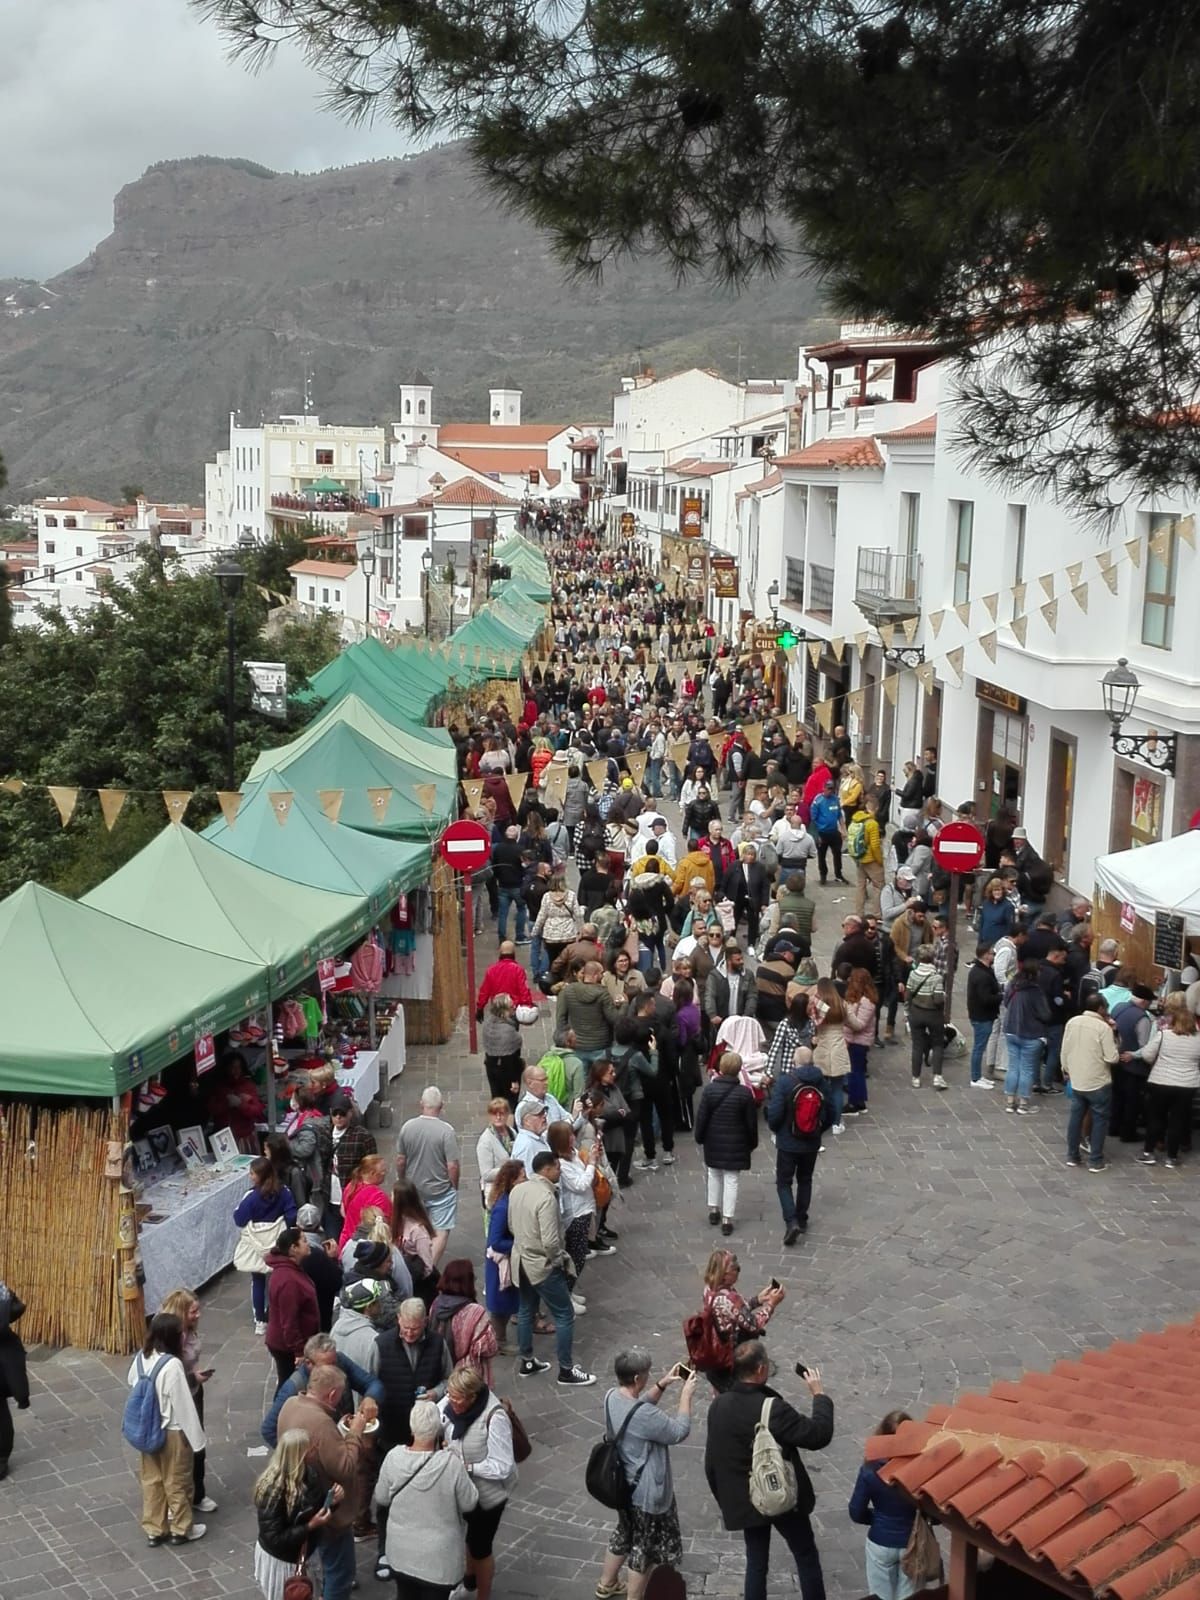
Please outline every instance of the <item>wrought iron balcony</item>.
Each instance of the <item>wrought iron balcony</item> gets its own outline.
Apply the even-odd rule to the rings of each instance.
[[[901,621],[919,616],[921,608],[921,557],[898,554],[886,548],[859,549],[856,572],[855,603],[868,619],[875,622]]]

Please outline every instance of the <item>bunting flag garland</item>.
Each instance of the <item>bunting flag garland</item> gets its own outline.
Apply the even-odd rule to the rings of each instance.
[[[608,778],[608,764],[606,759],[597,759],[587,762],[586,769],[593,788],[599,793],[603,793]],[[687,749],[685,744],[684,754],[686,760]]]
[[[845,648],[845,641],[844,637],[837,637],[830,640],[830,647],[835,659],[839,664],[842,662]]]
[[[689,748],[689,744],[686,738],[672,742],[669,746],[670,759],[680,773],[684,772]]]
[[[945,616],[945,610],[939,610],[930,614],[929,620],[933,636],[936,639],[940,634],[941,629]]]
[[[1088,587],[1087,583],[1081,583],[1071,589],[1071,594],[1079,606],[1082,612],[1087,613],[1088,609]]]
[[[626,757],[627,766],[635,785],[640,788],[644,779],[647,762],[647,753],[643,751],[628,751]]]
[[[991,631],[980,636],[979,642],[991,662],[996,662],[996,647],[997,637],[996,630]]]
[[[883,689],[889,703],[893,707],[897,706],[900,676],[898,672],[884,677],[882,681]]]
[[[1055,575],[1052,573],[1040,576],[1038,580],[1048,600],[1053,601],[1055,597]]]
[[[549,770],[545,785],[545,795],[547,800],[560,811],[565,801],[568,774],[566,768],[559,766]]]
[[[822,647],[822,642],[818,639],[809,640],[807,646],[811,664],[814,669],[818,667],[820,659]]]
[[[957,618],[964,627],[969,627],[970,623],[970,602],[966,601],[955,605],[954,608]]]
[[[344,789],[329,789],[318,791],[318,803],[323,814],[332,825],[336,825],[339,820],[345,793]],[[482,790],[482,781],[479,786]]]
[[[1139,536],[1128,540],[1125,544],[1126,551],[1135,568],[1140,568],[1141,560],[1141,548],[1142,542]]]
[[[48,786],[48,791],[59,813],[62,826],[65,827],[69,822],[75,810],[79,792],[78,787],[56,786]]]
[[[866,697],[864,689],[858,689],[848,693],[847,700],[850,709],[855,718],[861,721],[865,708]]]
[[[128,796],[125,790],[104,788],[97,791],[97,796],[105,826],[107,831],[111,831]]]
[[[947,653],[946,660],[947,664],[962,681],[963,676],[963,667],[965,656],[965,648],[960,646]]]
[[[277,822],[281,827],[287,824],[294,798],[294,791],[274,791],[268,793],[268,798]]]
[[[484,784],[482,779],[462,779],[461,786],[467,801],[468,808],[472,812],[478,811],[482,803]]]
[[[879,635],[884,649],[887,650],[893,649],[895,633],[895,625],[890,623],[881,623],[878,628]]]
[[[928,695],[932,694],[935,676],[935,669],[932,662],[924,662],[917,665],[915,671],[924,691]]]
[[[0,790],[8,792],[14,795],[19,795],[26,786],[24,780],[17,778],[11,778],[0,781]]]
[[[1058,604],[1057,600],[1052,600],[1039,608],[1052,634],[1056,632],[1058,613]]]
[[[505,783],[510,797],[515,808],[519,808],[524,796],[528,781],[528,773],[522,772],[520,773],[505,773]],[[432,805],[426,808],[432,811]]]
[[[798,728],[798,720],[795,713],[785,713],[778,718],[779,724],[789,745],[794,745],[796,740]]]
[[[1095,557],[1098,567],[1101,573],[1105,572],[1111,569],[1115,559],[1111,553],[1107,551],[1097,552]]]
[[[1011,592],[1014,604],[1015,612],[1019,614],[1024,613],[1028,586],[1026,582],[1020,581],[1012,586]]]
[[[905,620],[902,624],[904,635],[907,643],[911,645],[914,641],[919,627],[920,621],[919,617],[913,617]]]
[[[1082,577],[1083,567],[1083,561],[1067,564],[1066,570],[1068,578],[1069,586],[1073,589],[1079,585]]]
[[[864,630],[855,634],[855,649],[859,656],[863,655],[868,645],[869,637],[869,632]]]
[[[1189,515],[1179,519],[1176,525],[1178,536],[1188,544],[1190,548],[1195,548],[1195,516]]]
[[[1026,643],[1028,627],[1028,620],[1024,615],[1014,617],[1010,625],[1020,645],[1024,647]]]
[[[369,803],[376,822],[381,824],[385,821],[393,791],[391,786],[368,788],[367,793]]]
[[[170,821],[175,824],[181,824],[186,812],[194,791],[162,790],[162,796]]]
[[[1100,575],[1106,584],[1110,592],[1115,595],[1118,591],[1119,573],[1115,566],[1111,566],[1102,570]]]
[[[1170,537],[1168,528],[1163,528],[1150,539],[1148,547],[1151,553],[1161,560],[1165,560],[1169,549]]]
[[[437,789],[436,784],[428,783],[414,783],[412,786],[417,799],[426,813],[432,814],[437,798]],[[528,777],[526,774],[521,774],[522,778]]]
[[[833,700],[829,699],[818,703],[813,708],[816,714],[819,725],[826,734],[830,733],[832,729]]]
[[[990,617],[993,622],[997,621],[999,594],[997,593],[981,596],[982,603],[988,612]]]
[[[743,724],[742,732],[747,742],[756,755],[761,755],[763,732],[761,722]]]

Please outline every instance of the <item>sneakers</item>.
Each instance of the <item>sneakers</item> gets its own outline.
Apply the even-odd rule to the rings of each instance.
[[[671,1151],[664,1151],[662,1158],[662,1162],[665,1167],[676,1163],[676,1155]]]
[[[646,1171],[658,1171],[658,1161],[652,1158],[643,1158],[632,1163],[637,1170]]]
[[[783,1242],[786,1247],[793,1247],[800,1237],[802,1231],[797,1224],[790,1225],[785,1233]]]
[[[602,1237],[598,1237],[593,1241],[589,1241],[588,1248],[590,1253],[596,1255],[611,1255],[616,1253],[616,1247],[607,1243]]]
[[[197,1541],[205,1536],[207,1529],[204,1523],[194,1522],[186,1534],[180,1535],[172,1535],[169,1542],[173,1546],[178,1546]]]
[[[254,1327],[254,1331],[257,1336],[261,1337],[265,1336],[267,1325],[266,1321],[261,1321],[255,1320]]]
[[[1017,1112],[1018,1107],[1016,1097],[1010,1096],[1007,1100],[1004,1109],[1006,1113],[1013,1114]]]
[[[1109,1163],[1102,1161],[1095,1163],[1089,1163],[1087,1169],[1091,1173],[1102,1173],[1108,1170]]]
[[[1142,1151],[1136,1158],[1138,1163],[1143,1165],[1152,1166],[1157,1165],[1155,1156],[1151,1152]]]
[[[991,1090],[995,1087],[993,1079],[983,1077],[971,1081],[970,1087],[974,1089],[981,1089],[987,1091]]]
[[[1019,1101],[1016,1108],[1017,1115],[1031,1116],[1039,1114],[1040,1108],[1033,1106],[1027,1101]]]
[[[942,1074],[935,1074],[933,1078],[933,1085],[936,1090],[945,1090],[949,1087],[947,1082]]]
[[[517,1370],[517,1376],[523,1378],[539,1375],[550,1369],[550,1363],[541,1361],[535,1358],[529,1357],[521,1360]]]
[[[616,1241],[620,1235],[606,1224],[601,1224],[597,1230],[598,1237],[608,1241]]]
[[[209,1514],[216,1512],[218,1509],[217,1503],[207,1496],[193,1503],[193,1509],[199,1512]]]
[[[587,1372],[577,1366],[566,1369],[560,1368],[557,1380],[558,1386],[577,1386],[581,1387],[594,1385],[596,1381],[595,1375]]]
[[[576,1316],[586,1314],[588,1308],[585,1300],[581,1296],[571,1295],[571,1301]]]
[[[1065,1161],[1065,1165],[1070,1168],[1078,1168],[1082,1165],[1080,1157],[1068,1157]]]
[[[840,1121],[832,1125],[831,1132],[835,1135],[840,1135],[845,1133],[845,1123]]]
[[[911,1084],[914,1089],[919,1089],[921,1082],[920,1076],[914,1075],[911,1080]]]
[[[1165,1162],[1165,1166],[1167,1170],[1177,1170],[1179,1164],[1175,1159],[1167,1158]]]

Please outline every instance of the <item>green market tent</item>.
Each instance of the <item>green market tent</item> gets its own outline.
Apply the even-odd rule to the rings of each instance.
[[[388,836],[429,842],[444,828],[456,810],[456,779],[434,776],[426,769],[415,767],[344,720],[326,718],[320,736],[291,754],[281,748],[266,753],[283,782],[283,788],[316,799],[320,791],[343,790],[340,823]],[[434,784],[436,793],[432,813],[424,808],[414,790],[416,784]],[[368,789],[392,791],[383,807],[376,809],[368,793]]]
[[[0,904],[0,965],[9,999],[0,1033],[0,1092],[110,1097],[138,1085],[192,1049],[199,1034],[222,1031],[267,1001],[266,975],[263,968],[153,933],[28,882]]]
[[[366,897],[304,886],[241,860],[183,826],[169,823],[154,840],[82,900],[83,904],[169,938],[185,933],[189,944],[267,968],[270,995],[279,997],[314,971],[319,960],[337,955],[371,926]]]
[[[345,723],[413,769],[416,781],[433,781],[439,785],[439,800],[445,785],[452,794],[457,772],[457,754],[447,734],[434,741],[399,727],[387,720],[356,694],[348,693],[326,709],[303,729],[294,741],[262,751],[248,775],[248,781],[253,781],[272,766],[282,771],[287,763],[322,739],[330,728],[340,723]]]
[[[489,604],[483,607],[460,629],[454,634],[448,646],[452,659],[455,648],[464,651],[469,662],[473,659],[475,649],[479,648],[485,677],[519,678],[521,657],[529,642],[529,637],[521,629],[498,618]]]
[[[372,836],[341,823],[331,824],[312,795],[295,792],[286,823],[281,825],[270,794],[289,790],[291,785],[278,771],[270,770],[257,782],[243,786],[243,800],[232,827],[222,817],[215,820],[201,835],[226,853],[293,882],[335,892],[366,897],[371,917],[377,917],[392,905],[399,894],[429,880],[430,854],[427,845],[402,843]]]
[[[303,489],[304,495],[333,494],[345,494],[345,483],[326,476],[316,480]]]
[[[412,729],[420,728],[425,722],[430,705],[444,690],[444,686],[423,682],[415,672],[407,673],[399,666],[394,668],[379,661],[374,655],[355,645],[343,651],[313,676],[298,698],[331,701],[348,692],[362,693],[365,687],[385,698],[391,707],[393,716]]]

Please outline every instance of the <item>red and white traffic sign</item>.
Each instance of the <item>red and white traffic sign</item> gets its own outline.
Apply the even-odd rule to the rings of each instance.
[[[442,857],[453,870],[465,873],[474,873],[485,867],[491,855],[491,841],[489,831],[483,824],[467,819],[462,819],[449,825],[438,840],[438,850]]]
[[[973,824],[963,821],[952,821],[944,826],[938,833],[931,847],[935,862],[945,871],[958,874],[973,872],[981,863],[984,853],[984,837]]]

